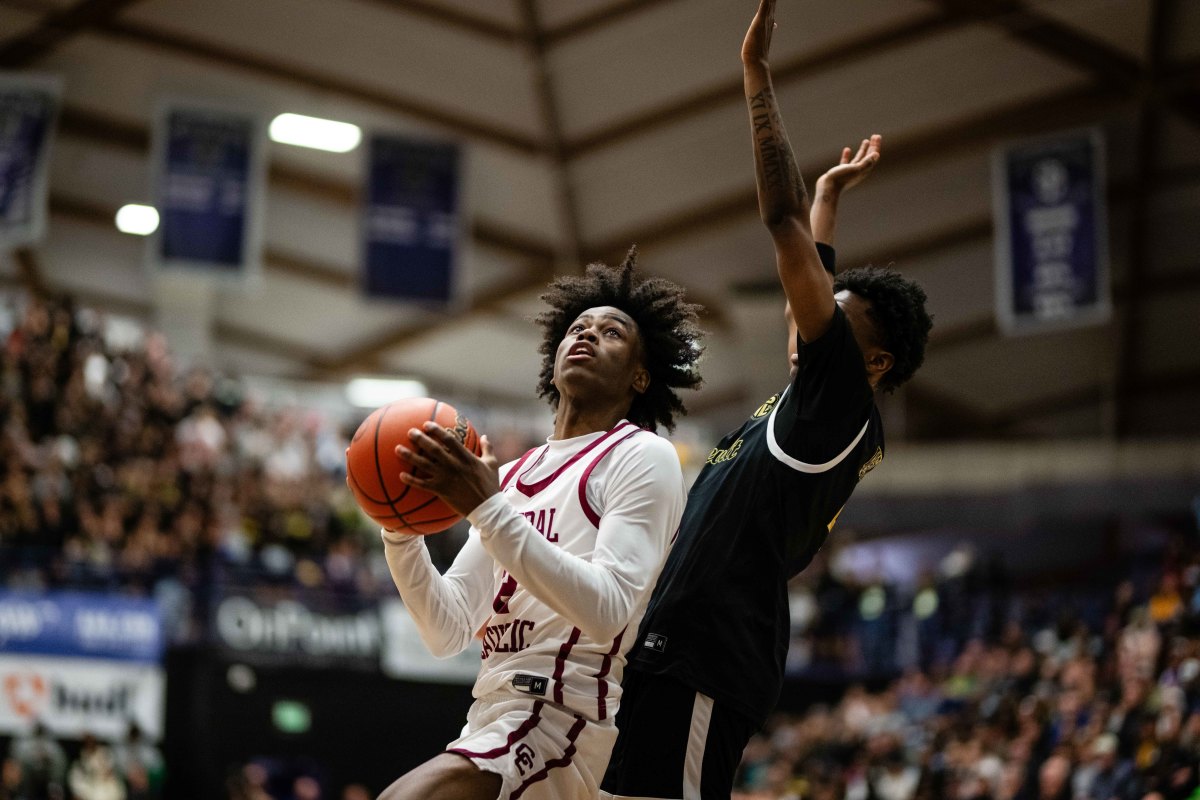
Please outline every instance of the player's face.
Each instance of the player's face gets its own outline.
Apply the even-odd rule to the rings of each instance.
[[[835,294],[835,301],[845,314],[860,350],[866,355],[875,345],[874,326],[869,316],[870,305],[868,301],[848,290],[844,289]]]
[[[556,353],[554,382],[560,393],[568,393],[575,390],[591,393],[610,391],[623,395],[644,390],[649,381],[649,376],[642,364],[640,335],[635,321],[624,312],[612,306],[599,306],[584,311],[569,325]]]

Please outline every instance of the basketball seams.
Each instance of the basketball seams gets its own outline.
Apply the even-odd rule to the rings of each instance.
[[[383,462],[388,459],[380,452],[381,440],[395,438],[407,432],[396,433],[396,428],[409,420],[425,418],[451,430],[467,423],[462,443],[475,455],[480,456],[480,435],[470,422],[447,403],[431,398],[420,401],[402,401],[384,406],[372,413],[359,427],[351,441],[351,449],[358,455],[348,459],[347,474],[352,491],[360,505],[374,521],[391,530],[420,535],[426,535],[442,531],[463,517],[432,493],[426,498],[422,494],[425,490],[409,493],[414,487],[402,483],[402,492],[392,495]],[[365,491],[364,482],[355,473],[355,468],[371,470],[371,461],[383,499]],[[442,425],[443,410],[450,417],[448,424]],[[413,469],[413,465],[407,463],[407,468],[398,469],[398,473]],[[361,451],[367,447],[373,448],[370,455]],[[405,498],[416,505],[406,508]],[[397,412],[389,417],[389,411]]]
[[[396,507],[396,500],[403,499],[403,495],[393,500],[384,479],[379,450],[379,436],[383,421],[387,414],[387,410],[391,408],[391,404],[383,408],[375,427],[373,449],[377,477],[387,504],[399,519],[403,519],[403,515]]]
[[[367,493],[353,473],[352,469],[348,467],[347,472],[348,477],[353,482],[356,493],[360,498],[380,506],[386,506],[388,502],[373,497]]]

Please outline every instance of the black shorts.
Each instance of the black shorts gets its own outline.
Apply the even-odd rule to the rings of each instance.
[[[674,800],[728,800],[732,791],[734,776],[746,744],[760,726],[743,715],[732,711],[707,696],[668,677],[627,670],[616,723],[619,733],[602,785],[602,797],[660,798]]]

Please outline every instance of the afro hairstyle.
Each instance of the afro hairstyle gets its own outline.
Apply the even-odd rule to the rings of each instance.
[[[582,276],[559,276],[552,281],[541,298],[549,307],[533,320],[543,329],[543,340],[539,350],[543,357],[537,392],[557,409],[560,395],[553,383],[556,351],[571,324],[587,309],[600,306],[612,306],[628,314],[637,325],[644,364],[651,379],[646,391],[635,397],[627,417],[634,425],[654,431],[659,423],[669,431],[674,430],[675,416],[687,413],[676,389],[695,389],[702,383],[696,365],[702,351],[698,318],[701,306],[686,302],[684,288],[666,279],[642,276],[636,269],[636,245],[629,252],[622,264],[615,268],[599,263],[588,264]]]
[[[880,379],[879,388],[890,393],[910,379],[923,362],[932,319],[925,309],[926,294],[920,286],[891,268],[867,266],[848,270],[837,275],[834,281],[834,292],[846,289],[869,302],[869,315],[875,326],[881,347],[892,354],[894,362],[890,370]]]

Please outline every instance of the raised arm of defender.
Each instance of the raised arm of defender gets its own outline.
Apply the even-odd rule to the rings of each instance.
[[[750,117],[760,214],[774,241],[778,272],[801,338],[807,342],[815,340],[826,330],[833,316],[835,302],[830,282],[818,256],[809,219],[810,201],[786,135],[773,89],[768,62],[769,45],[774,27],[774,0],[760,0],[759,7],[744,40],[742,51],[745,93]]]
[[[826,330],[833,316],[835,303],[831,284],[817,254],[813,229],[810,219],[811,204],[784,128],[773,89],[768,61],[770,42],[774,26],[774,0],[760,0],[759,7],[744,40],[742,51],[744,85],[751,125],[760,214],[774,241],[778,272],[800,336],[806,342],[814,341]],[[874,152],[864,152],[848,172],[869,169],[878,157],[878,143]],[[830,215],[828,230],[832,235],[832,219]],[[830,210],[836,210],[836,200]],[[849,159],[844,166],[851,167]]]
[[[878,162],[881,155],[882,135],[876,134],[867,139],[863,139],[856,153],[852,154],[850,146],[843,148],[839,163],[824,173],[816,182],[810,215],[811,228],[815,242],[833,246],[834,242],[837,211],[840,198],[843,192],[857,185],[867,177]]]

